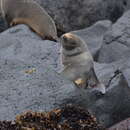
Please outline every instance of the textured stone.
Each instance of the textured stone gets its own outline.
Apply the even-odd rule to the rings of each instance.
[[[130,57],[130,36],[129,38],[130,34],[130,11],[127,11],[116,23],[112,25],[112,29],[111,27],[108,32],[105,35],[103,39],[104,40],[102,48],[101,47],[98,59],[99,62],[111,63],[112,62],[117,61],[126,57]]]
[[[114,22],[121,16],[126,9],[129,9],[129,5],[127,5],[129,0],[125,0],[125,3],[124,0],[88,0],[74,0],[76,1],[68,0],[54,0],[56,1],[48,0],[37,0],[48,12],[54,19],[61,27],[64,31],[70,31],[84,28],[91,25],[97,21],[99,20],[108,19]]]
[[[114,22],[123,14],[125,10],[130,9],[130,4],[129,0],[89,0],[35,0],[42,5],[55,21],[57,25],[59,31],[57,31],[62,33],[66,32],[79,29],[82,29],[91,25],[95,23],[96,21],[101,20],[108,19]]]
[[[15,115],[20,113],[26,110],[44,111],[48,111],[58,107],[64,106],[66,104],[71,104],[78,105],[90,110],[97,118],[103,124],[108,127],[128,117],[130,113],[130,98],[129,73],[130,63],[128,59],[123,59],[119,61],[109,64],[103,64],[95,63],[95,70],[98,77],[107,87],[106,94],[102,95],[98,92],[91,89],[83,89],[77,88],[70,82],[65,79],[59,74],[57,72],[60,68],[58,61],[59,59],[59,51],[60,47],[59,43],[54,42],[42,39],[34,33],[30,31],[28,27],[24,25],[19,25],[0,34],[0,109],[0,120],[7,120],[14,119]]]
[[[84,40],[85,40],[86,44],[87,44],[90,51],[95,59],[96,61],[96,57],[97,58],[103,42],[103,38],[104,34],[108,31],[109,27],[110,29],[112,24],[109,20],[102,20],[104,21],[99,21],[97,22],[93,25],[87,28],[80,30],[75,31],[71,32],[79,36]]]

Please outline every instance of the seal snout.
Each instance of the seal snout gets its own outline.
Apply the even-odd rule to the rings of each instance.
[[[64,41],[65,42],[67,42],[67,39],[66,35],[63,35],[62,38]]]
[[[62,36],[63,40],[67,42],[69,39],[73,39],[73,35],[71,33],[67,33]]]

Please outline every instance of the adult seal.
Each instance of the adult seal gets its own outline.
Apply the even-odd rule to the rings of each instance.
[[[57,32],[56,28],[55,23],[51,17],[48,14],[45,10],[45,9],[40,6],[39,4],[32,0],[0,0],[0,4],[1,10],[3,16],[6,20],[9,26],[13,26],[19,24],[25,24],[29,26],[30,28],[44,39],[54,40],[55,42],[58,38],[57,36]]]

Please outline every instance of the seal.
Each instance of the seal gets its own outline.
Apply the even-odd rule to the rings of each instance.
[[[55,23],[51,17],[48,14],[45,10],[45,9],[41,7],[38,3],[32,0],[0,0],[1,10],[3,16],[6,20],[9,26],[13,26],[19,24],[25,24],[29,26],[30,28],[44,39],[47,39],[56,41],[58,39],[57,35],[57,31]]]
[[[74,34],[70,33],[65,33],[67,34],[63,34],[60,38],[61,48],[61,63],[62,63],[64,67],[62,72],[60,73],[68,79],[74,82],[78,87],[85,88],[92,88],[98,90],[104,94],[105,92],[105,88],[104,84],[100,82],[96,75],[96,74],[94,70],[94,61],[92,56],[91,53],[90,53],[86,43],[78,36]]]

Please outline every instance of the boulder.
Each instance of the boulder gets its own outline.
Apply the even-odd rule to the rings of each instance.
[[[45,8],[48,13],[49,13],[56,23],[59,34],[60,35],[65,32],[69,32],[69,31],[82,29],[91,25],[95,23],[96,21],[101,20],[108,19],[114,22],[128,9],[130,8],[129,0],[89,0],[74,0],[76,1],[68,0],[53,0],[55,1],[49,0],[34,0],[36,1],[43,7]]]
[[[127,119],[120,122],[113,126],[108,129],[109,130],[129,130],[130,128],[130,118],[127,118]]]
[[[124,13],[124,11],[130,8],[129,4],[129,0],[89,0],[74,0],[76,1],[69,0],[63,1],[65,0],[54,0],[56,1],[48,0],[35,0],[37,1],[42,5],[53,18],[57,24],[59,29],[60,29],[66,32],[74,30],[82,29],[95,23],[96,21],[101,20],[108,19],[114,22]]]
[[[112,25],[111,21],[107,20],[102,20],[104,21],[99,21],[97,22],[93,25],[87,28],[75,31],[73,31],[71,32],[79,36],[85,41],[88,46],[89,49],[95,60],[97,59],[95,58],[97,58],[103,42],[103,38],[105,33],[109,30],[109,27],[110,29]]]
[[[102,82],[106,85],[107,91],[105,95],[103,95],[98,92],[91,89],[84,89],[78,88],[73,84],[57,73],[60,68],[59,61],[59,51],[60,47],[59,43],[54,42],[46,40],[43,40],[29,29],[26,25],[19,25],[0,34],[0,109],[0,120],[13,120],[17,114],[27,110],[40,111],[49,111],[55,108],[59,108],[67,104],[71,104],[78,105],[86,109],[93,113],[101,123],[108,127],[115,123],[128,117],[130,113],[129,111],[130,107],[130,94],[129,73],[130,63],[128,59],[123,59],[120,61],[109,64],[100,64],[95,62],[95,70],[98,77]]]
[[[39,37],[30,31],[28,27],[23,25],[19,25],[4,32],[0,34],[0,120],[10,120],[15,118],[16,114],[20,113],[26,110],[47,111],[51,110],[54,108],[59,107],[61,103],[64,103],[64,100],[69,100],[71,93],[73,101],[77,102],[77,97],[80,97],[80,95],[74,95],[79,92],[76,91],[74,85],[68,81],[64,79],[55,71],[58,67],[57,61],[58,57],[58,50],[59,44],[51,41],[44,41]]]
[[[106,83],[105,84],[107,88],[107,91],[105,95],[103,96],[99,96],[95,97],[94,93],[92,97],[92,92],[89,96],[90,101],[91,103],[89,106],[90,109],[94,112],[99,121],[106,125],[108,127],[116,123],[129,117],[130,113],[129,111],[130,109],[130,86],[129,82],[128,73],[126,73],[126,69],[127,71],[130,67],[130,62],[127,62],[127,58],[126,60],[122,60],[122,61],[109,64],[98,64],[95,66],[97,74],[99,77],[103,77],[99,80],[101,80]]]
[[[117,61],[121,59],[130,57],[130,36],[129,38],[130,32],[130,11],[127,11],[116,23],[111,26],[113,27],[109,29],[106,33],[103,39],[103,44],[100,50],[99,56],[98,58],[98,62],[105,63],[111,63],[115,61]]]

